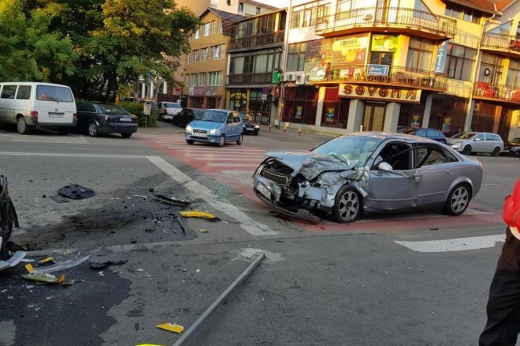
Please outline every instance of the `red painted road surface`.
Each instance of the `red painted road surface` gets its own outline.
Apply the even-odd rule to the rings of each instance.
[[[199,171],[207,174],[214,179],[226,184],[257,203],[268,211],[272,210],[255,196],[252,186],[252,175],[262,160],[266,151],[249,145],[245,141],[242,145],[228,144],[221,148],[213,145],[201,144],[188,145],[182,135],[140,135],[135,136],[145,143],[182,161]],[[501,211],[471,203],[467,211],[459,217],[452,217],[444,215],[439,212],[426,212],[404,213],[389,215],[366,215],[361,221],[347,224],[338,224],[325,220],[316,225],[305,224],[294,220],[292,222],[299,225],[303,230],[311,232],[347,232],[351,233],[382,232],[403,232],[417,230],[443,229],[473,226],[486,227],[496,227],[503,223],[501,216]]]

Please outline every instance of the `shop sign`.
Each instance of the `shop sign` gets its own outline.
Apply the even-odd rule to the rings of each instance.
[[[281,95],[281,87],[279,86],[275,86],[274,89],[273,97],[276,99],[279,99]]]
[[[376,52],[374,51],[385,52],[394,52],[397,50],[398,44],[398,40],[399,36],[389,35],[380,35],[374,34],[372,37],[372,42],[371,51]]]
[[[388,76],[389,70],[389,65],[383,65],[373,64],[369,64],[368,66],[367,73],[368,75],[383,76]]]
[[[413,115],[412,113],[412,118],[411,127],[415,128],[419,128],[420,127],[420,123],[422,116],[420,113],[414,113]]]
[[[445,66],[447,55],[448,45],[449,41],[445,40],[438,45],[438,49],[436,57],[435,64],[434,72],[438,74],[440,74],[444,73]]]
[[[212,96],[216,95],[216,87],[214,86],[210,86],[206,88],[206,96]]]
[[[194,88],[193,92],[193,96],[204,96],[204,93],[205,87],[192,87]]]
[[[296,106],[296,113],[295,118],[297,119],[301,119],[303,115],[303,106]]]
[[[360,65],[365,64],[368,42],[368,34],[355,35],[339,37],[331,39],[323,39],[307,42],[307,45],[304,64],[304,70],[308,76],[309,81],[333,80],[335,76],[339,76],[339,70],[346,69],[353,65]]]
[[[188,95],[191,96],[195,95],[194,94],[194,87],[189,87],[188,91]]]
[[[421,89],[402,89],[387,87],[346,84],[340,84],[338,96],[343,97],[347,97],[358,98],[373,99],[389,101],[393,101],[413,103],[420,103]]]

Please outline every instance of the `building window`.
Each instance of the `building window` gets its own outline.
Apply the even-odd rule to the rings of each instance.
[[[481,60],[479,72],[478,81],[482,82],[486,82],[492,85],[497,86],[501,83],[503,68],[504,58],[493,54],[488,53],[484,53]]]
[[[467,81],[471,80],[472,67],[475,62],[476,50],[474,49],[452,44],[449,44],[448,49],[446,63],[446,69],[445,71],[449,78]]]
[[[298,28],[314,26],[314,25],[322,23],[328,20],[328,16],[330,12],[330,3],[325,4],[321,4],[321,2],[316,2],[300,6],[294,8],[292,18],[291,28]]]
[[[200,31],[201,30],[197,29],[194,34],[194,39],[196,39],[200,38]]]
[[[192,57],[193,51],[187,54],[187,64],[190,64],[192,60]]]
[[[205,23],[204,26],[204,34],[205,38],[207,36],[209,36],[210,32],[210,23]]]
[[[261,11],[259,7],[256,7],[256,14],[260,14]]]
[[[480,23],[480,19],[484,16],[481,11],[470,8],[456,4],[451,3],[447,3],[445,11],[445,15],[455,18],[474,23]]]
[[[209,48],[203,48],[202,50],[201,48],[201,53],[202,57],[201,55],[202,60],[200,61],[206,61],[208,57],[208,54]]]
[[[463,13],[463,8],[461,5],[449,3],[446,5],[445,14],[447,16],[448,16],[459,19],[461,18],[461,14]]]
[[[280,66],[280,61],[281,53],[271,49],[272,50],[267,50],[248,52],[241,53],[241,55],[235,55],[230,60],[230,66],[229,68],[230,74],[266,73],[272,73],[272,71]]]
[[[222,22],[220,21],[218,21],[218,33],[222,33]]]
[[[506,86],[509,87],[516,89],[516,88],[520,88],[520,60],[512,59],[510,61],[509,68],[507,72],[507,75]]]
[[[218,86],[222,85],[222,71],[218,71],[216,72],[209,72],[208,81],[208,86]]]
[[[238,10],[239,12],[243,12],[244,10],[244,5],[241,1],[238,5]]]
[[[215,21],[213,21],[211,22],[210,31],[212,35],[215,34]]]
[[[212,59],[214,60],[221,59],[222,57],[222,47],[223,45],[212,46]]]
[[[285,89],[285,95],[284,93],[285,100],[284,113],[281,120],[285,122],[296,123],[314,125],[316,121],[317,106],[318,106],[319,89],[306,87],[290,87]]]
[[[186,82],[185,80],[186,86],[190,86],[190,76],[188,73],[186,76]]]
[[[193,86],[197,86],[198,75],[196,74],[191,74],[191,84],[189,85]]]
[[[200,73],[199,76],[199,85],[201,86],[205,86],[206,83],[205,78],[206,73]]]
[[[422,38],[411,38],[410,41],[407,59],[406,67],[426,71],[431,71],[431,66],[432,61],[434,46],[434,41]]]
[[[194,50],[193,53],[194,53],[193,62],[196,63],[199,61],[199,50]]]
[[[304,69],[305,54],[307,45],[306,42],[300,43],[290,44],[288,48],[287,67],[287,71],[303,71]]]

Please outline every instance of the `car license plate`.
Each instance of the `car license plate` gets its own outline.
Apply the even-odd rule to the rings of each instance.
[[[121,117],[120,120],[122,122],[131,122],[131,118]]]
[[[258,183],[257,186],[257,191],[258,191],[265,197],[270,200],[271,200],[271,191],[265,186],[261,183]]]
[[[200,137],[207,137],[207,133],[205,132],[193,132],[193,136]]]
[[[64,117],[64,113],[50,113],[49,111],[49,117],[54,118],[62,118]]]
[[[254,128],[246,128],[246,131],[254,131]]]

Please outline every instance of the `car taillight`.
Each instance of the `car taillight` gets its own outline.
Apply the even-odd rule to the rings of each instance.
[[[38,116],[38,112],[36,111],[31,111],[30,114],[31,117],[37,117]]]
[[[77,113],[73,113],[73,118],[77,118]]]

